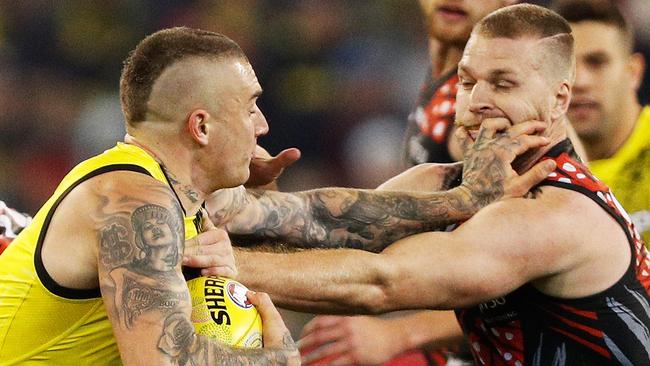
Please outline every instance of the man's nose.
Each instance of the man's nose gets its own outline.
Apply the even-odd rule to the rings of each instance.
[[[255,131],[255,137],[265,135],[268,133],[269,129],[268,123],[264,115],[259,109],[257,114],[256,112],[255,127],[254,125]]]
[[[492,96],[492,92],[490,87],[487,82],[479,81],[473,87],[470,97],[470,101],[469,110],[473,113],[478,114],[485,113],[489,111],[493,108]]]

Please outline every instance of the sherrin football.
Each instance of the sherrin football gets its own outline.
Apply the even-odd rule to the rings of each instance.
[[[187,281],[192,302],[192,313],[191,318],[197,333],[219,341],[232,346],[244,348],[259,348],[263,346],[261,318],[257,310],[248,300],[246,296],[247,287],[238,282],[224,277],[204,276]]]

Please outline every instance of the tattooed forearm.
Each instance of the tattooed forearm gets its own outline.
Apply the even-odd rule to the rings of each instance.
[[[235,188],[221,189],[215,192],[206,199],[206,204],[209,210],[211,220],[217,227],[231,221],[235,217],[245,211],[251,202],[249,195],[244,187],[240,186]]]
[[[170,315],[165,321],[163,332],[158,342],[158,349],[169,357],[174,365],[261,365],[289,365],[290,353],[296,353],[296,346],[288,332],[284,338],[284,349],[279,350],[259,349],[238,349],[227,347],[216,342],[212,342],[205,337],[195,334],[193,326],[183,314],[176,313]]]
[[[294,245],[304,247],[339,247],[358,248],[373,251],[380,251],[394,241],[411,234],[424,231],[443,229],[451,224],[470,217],[476,209],[467,203],[471,201],[463,189],[456,189],[442,193],[424,194],[371,191],[337,188],[327,188],[293,194],[267,191],[249,192],[256,198],[258,206],[256,212],[251,210],[244,220],[229,223],[228,229],[232,232],[260,238],[267,237],[281,239]]]

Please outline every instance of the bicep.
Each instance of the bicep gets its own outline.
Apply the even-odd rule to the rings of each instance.
[[[404,302],[398,307],[423,307],[443,309],[461,307],[481,302],[509,293],[532,279],[554,272],[553,258],[560,253],[548,245],[549,232],[540,217],[535,224],[526,213],[498,203],[486,208],[452,232],[430,232],[411,236],[396,242],[383,252],[386,262],[391,263],[398,287],[392,287],[389,296],[395,303]]]
[[[173,354],[188,346],[193,337],[186,339],[174,338],[169,335],[180,332],[194,332],[189,317],[191,310],[188,290],[181,271],[181,260],[184,243],[183,216],[179,205],[166,187],[162,187],[156,182],[136,179],[136,183],[125,184],[129,191],[123,191],[119,188],[99,191],[101,205],[92,215],[98,239],[97,259],[100,288],[124,364],[165,364],[174,358]]]

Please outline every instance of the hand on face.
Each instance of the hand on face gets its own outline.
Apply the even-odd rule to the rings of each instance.
[[[529,121],[512,125],[506,118],[489,118],[484,120],[477,134],[473,130],[470,134],[462,125],[456,129],[456,137],[460,138],[465,154],[462,186],[468,189],[477,207],[481,208],[498,199],[523,196],[535,185],[542,181],[551,172],[555,169],[555,163],[549,159],[537,164],[524,173],[520,175],[512,168],[512,163],[516,157],[521,155],[532,149],[541,148],[549,143],[548,138],[536,135],[545,129],[548,123],[537,121]],[[476,139],[472,142],[474,135]]]
[[[256,145],[255,155],[250,164],[250,175],[248,180],[245,184],[246,187],[251,188],[258,188],[273,183],[282,173],[284,169],[298,160],[301,154],[300,150],[293,148],[283,150],[279,154],[274,157],[269,154],[265,149],[258,145]]]
[[[183,265],[195,268],[202,268],[201,274],[205,276],[211,275],[228,277],[229,278],[236,278],[238,272],[235,263],[231,242],[227,233],[225,230],[215,227],[210,220],[207,212],[203,211],[203,225],[202,232],[193,238],[186,241],[183,256]]]

